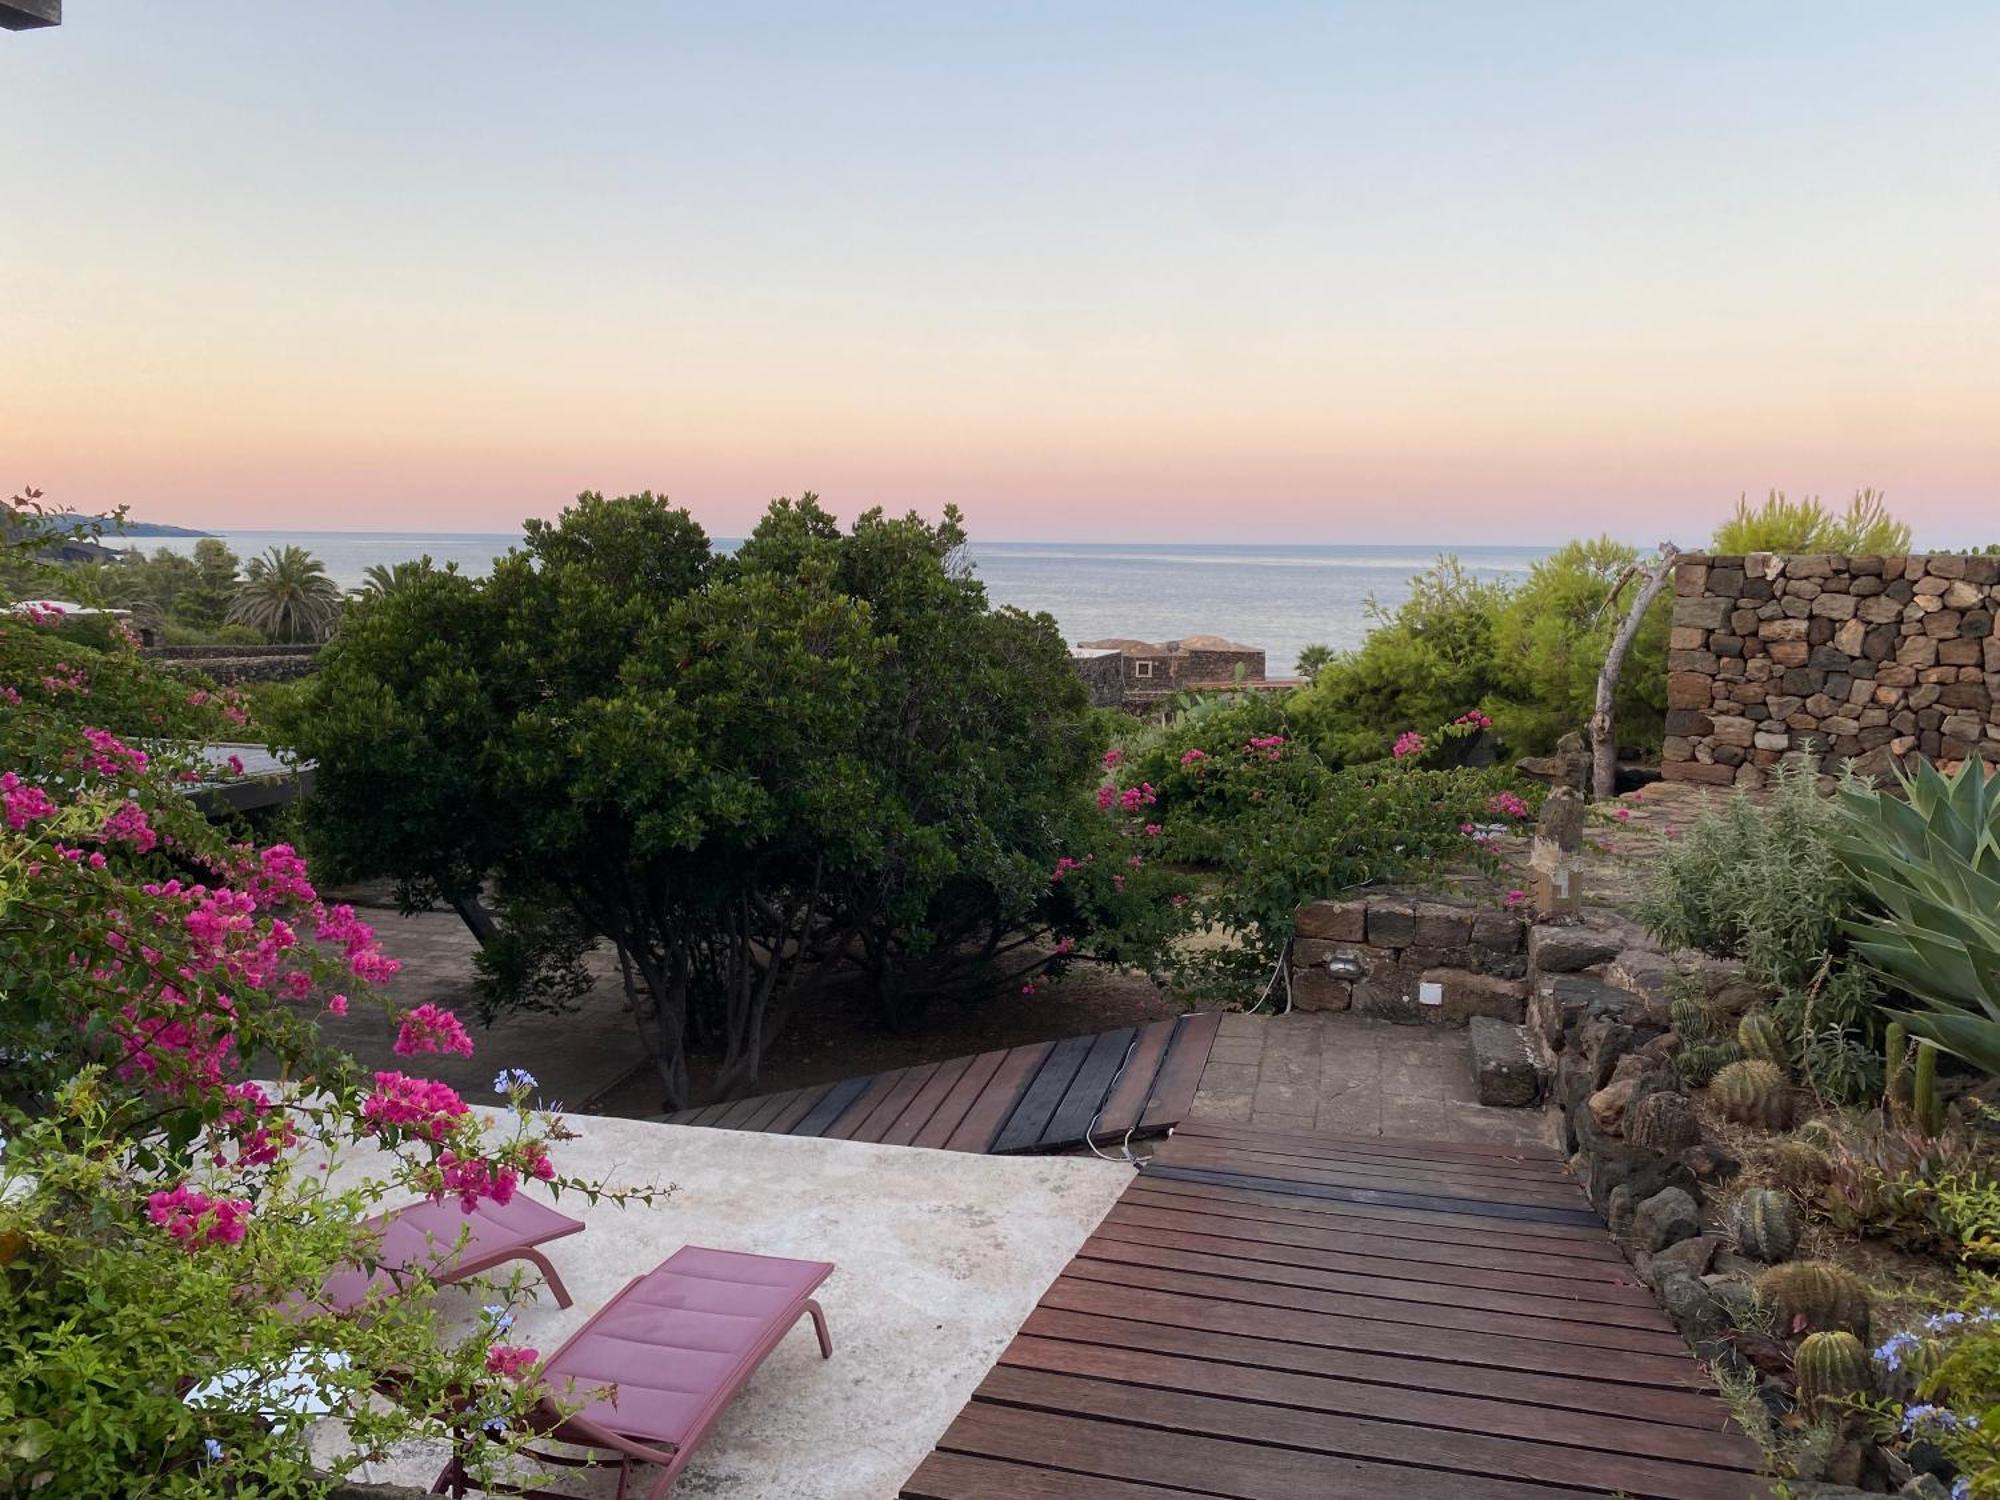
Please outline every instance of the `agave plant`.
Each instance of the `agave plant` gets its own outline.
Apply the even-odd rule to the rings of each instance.
[[[1845,925],[1854,952],[1889,983],[1926,1007],[1899,1017],[1910,1032],[1991,1073],[2000,1074],[2000,798],[1978,758],[1968,757],[1950,777],[1924,761],[1911,773],[1898,772],[1902,798],[1853,781],[1839,791],[1842,817],[1833,837],[1837,854],[1878,911]]]

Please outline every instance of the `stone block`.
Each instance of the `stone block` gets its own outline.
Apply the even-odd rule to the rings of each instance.
[[[1365,941],[1367,903],[1363,900],[1315,902],[1300,908],[1295,917],[1295,930],[1298,937],[1352,943]]]
[[[1676,626],[1694,627],[1711,630],[1720,628],[1729,614],[1730,602],[1723,598],[1703,596],[1684,596],[1675,598],[1671,623]]]
[[[1622,945],[1617,937],[1595,928],[1578,925],[1537,924],[1528,930],[1528,950],[1531,969],[1539,974],[1574,973],[1609,961],[1618,955]]]
[[[1503,1107],[1521,1107],[1533,1104],[1540,1094],[1540,1079],[1525,1029],[1496,1017],[1474,1016],[1468,1024],[1468,1040],[1477,1095],[1482,1104]]]
[[[1441,903],[1420,901],[1413,905],[1413,945],[1437,949],[1463,948],[1470,942],[1472,913],[1469,908]]]
[[[1405,901],[1380,900],[1368,903],[1365,930],[1369,946],[1395,948],[1407,947],[1414,939],[1415,927],[1412,903]]]
[[[1732,769],[1726,766],[1688,761],[1662,764],[1661,771],[1663,780],[1719,786],[1729,786],[1736,780]]]
[[[1812,603],[1812,615],[1838,621],[1844,621],[1855,617],[1859,601],[1849,594],[1822,592]]]
[[[1521,952],[1526,924],[1523,919],[1509,912],[1486,909],[1476,911],[1473,915],[1470,940],[1473,947],[1489,954],[1504,956]]]
[[[1811,648],[1804,640],[1794,641],[1777,641],[1769,643],[1768,655],[1772,662],[1785,667],[1803,667],[1809,659]]]
[[[1312,966],[1293,970],[1291,981],[1292,1006],[1297,1010],[1311,1012],[1334,1012],[1347,1010],[1351,1006],[1355,981],[1334,976],[1321,967]]]
[[[1676,596],[1683,597],[1699,596],[1705,592],[1709,569],[1705,562],[1682,560],[1675,565],[1673,583]]]
[[[1421,984],[1438,986],[1442,992],[1442,1007],[1423,1007],[1440,1013],[1435,1018],[1450,1024],[1464,1025],[1473,1016],[1490,1016],[1516,1024],[1525,1021],[1528,986],[1525,982],[1458,968],[1441,967],[1423,970],[1418,978]]]

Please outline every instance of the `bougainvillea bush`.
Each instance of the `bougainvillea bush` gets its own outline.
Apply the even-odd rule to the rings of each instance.
[[[386,1070],[369,1076],[318,1040],[317,1015],[373,1005],[404,1056],[471,1048],[455,1017],[432,1006],[402,1012],[383,989],[398,967],[349,908],[323,901],[291,847],[240,842],[208,823],[180,790],[195,774],[192,743],[239,733],[235,705],[154,673],[128,654],[92,652],[54,634],[53,623],[0,617],[0,1191],[0,1491],[62,1496],[315,1494],[304,1423],[270,1411],[279,1383],[313,1384],[327,1413],[346,1422],[357,1455],[444,1423],[503,1422],[522,1405],[536,1356],[498,1343],[503,1310],[469,1336],[444,1332],[421,1274],[351,1315],[325,1311],[311,1297],[333,1272],[370,1258],[367,1216],[413,1195],[504,1203],[528,1180],[590,1192],[590,1184],[561,1179],[548,1151],[561,1123],[527,1107],[532,1083],[512,1074],[498,1080],[507,1128],[496,1130],[447,1087]]]
[[[1510,770],[1429,769],[1427,755],[1414,752],[1361,766],[1335,770],[1298,731],[1281,698],[1259,697],[1144,737],[1143,749],[1110,753],[1110,779],[1097,795],[1106,814],[1138,828],[1149,860],[1209,877],[1190,883],[1180,908],[1181,930],[1225,935],[1228,942],[1181,945],[1169,963],[1179,988],[1191,994],[1236,1000],[1275,963],[1289,937],[1297,907],[1359,885],[1426,875],[1451,866],[1494,867],[1490,842],[1530,823],[1539,791],[1518,786]],[[1449,725],[1430,731],[1429,740],[1451,736]]]

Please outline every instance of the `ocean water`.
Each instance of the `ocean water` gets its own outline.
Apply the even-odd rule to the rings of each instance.
[[[1115,636],[1162,641],[1205,633],[1265,648],[1271,676],[1291,675],[1299,649],[1316,641],[1341,650],[1358,644],[1368,627],[1366,604],[1370,596],[1391,607],[1407,595],[1409,580],[1444,553],[1454,554],[1469,571],[1484,579],[1518,579],[1551,548],[1427,545],[1400,546],[1018,543],[986,543],[971,547],[973,566],[995,602],[1052,614],[1070,642]],[[497,557],[519,542],[518,534],[247,530],[215,532],[244,559],[273,545],[298,545],[315,554],[342,587],[359,587],[367,567],[429,555],[436,563],[456,562],[467,575],[483,576]],[[191,552],[195,538],[131,538],[132,546]]]

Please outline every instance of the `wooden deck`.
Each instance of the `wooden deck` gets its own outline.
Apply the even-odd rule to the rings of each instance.
[[[1160,1133],[1186,1116],[1221,1020],[1219,1013],[1201,1013],[1113,1031],[1034,1044],[683,1111],[666,1117],[668,1123],[991,1153],[1049,1151]]]
[[[1738,1500],[1767,1494],[1754,1443],[1728,1426],[1726,1410],[1649,1290],[1636,1280],[1556,1155],[1545,1148],[1447,1144],[1276,1132],[1190,1120],[1163,1145],[1044,1297],[970,1402],[900,1493],[908,1500],[1329,1500],[1396,1495],[1401,1500],[1503,1500],[1613,1494],[1662,1500]]]

